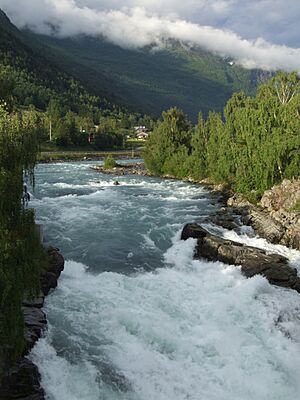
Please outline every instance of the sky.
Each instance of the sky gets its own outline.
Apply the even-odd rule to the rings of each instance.
[[[139,48],[149,44],[163,47],[167,39],[176,39],[188,45],[196,45],[222,56],[227,57],[248,68],[260,68],[268,70],[297,70],[300,74],[300,0],[122,0],[0,0],[0,6],[19,28],[27,27],[39,33],[52,34],[63,37],[85,34],[95,36],[100,35],[114,43],[126,48]]]

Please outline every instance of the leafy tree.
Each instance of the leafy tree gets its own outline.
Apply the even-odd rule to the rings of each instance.
[[[14,86],[14,82],[13,77],[9,74],[9,70],[6,68],[0,68],[0,101],[2,101],[5,105],[8,110],[12,110],[14,101],[12,94]]]
[[[191,130],[188,122],[182,113],[176,109],[172,109],[163,114],[163,119],[157,126],[146,147],[144,158],[147,168],[153,173],[161,175],[168,174],[179,177],[192,177],[198,180],[207,177],[216,182],[229,182],[235,190],[246,194],[251,197],[258,198],[264,191],[285,178],[299,177],[300,162],[300,79],[296,73],[279,73],[260,87],[255,97],[248,97],[242,92],[234,94],[227,104],[224,110],[225,122],[220,114],[211,111],[205,123],[200,113],[198,124]]]
[[[173,174],[174,168],[169,166],[174,164],[174,157],[177,158],[184,153],[189,154],[191,150],[191,125],[182,111],[176,108],[172,108],[168,111],[163,113],[163,120],[156,127],[148,140],[144,154],[145,163],[150,172],[157,174]],[[183,165],[181,164],[177,166],[178,170]],[[176,157],[174,155],[178,153]]]
[[[39,294],[39,278],[41,270],[45,263],[44,253],[35,232],[33,211],[22,208],[23,182],[24,175],[29,177],[33,183],[33,171],[38,150],[38,142],[39,130],[36,124],[36,116],[29,112],[22,115],[18,113],[10,115],[4,107],[0,105],[0,252],[1,256],[0,261],[0,376],[3,371],[3,368],[18,359],[22,353],[24,344],[23,339],[24,322],[21,306],[25,295],[29,297]]]
[[[204,179],[207,175],[207,149],[209,137],[208,134],[208,130],[202,115],[200,112],[198,118],[198,123],[194,129],[192,135],[191,141],[192,153],[189,159],[190,170],[190,174],[194,179],[199,180]]]

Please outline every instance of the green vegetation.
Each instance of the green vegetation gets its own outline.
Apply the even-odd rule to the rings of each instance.
[[[263,72],[246,70],[238,66],[229,64],[229,61],[197,48],[185,48],[177,42],[167,43],[165,48],[159,51],[150,47],[138,50],[122,48],[98,37],[94,38],[84,36],[62,39],[46,36],[39,36],[28,33],[28,37],[32,40],[40,43],[38,47],[50,61],[59,62],[60,67],[71,72],[76,78],[85,83],[88,89],[98,95],[104,87],[107,92],[114,93],[118,102],[141,112],[159,116],[161,112],[175,105],[184,110],[192,120],[196,120],[199,109],[206,116],[210,110],[221,111],[234,91],[244,90],[248,94],[255,94],[258,79],[262,76]]]
[[[105,158],[104,163],[104,169],[112,169],[116,167],[117,165],[117,164],[114,158],[110,155],[109,156]]]
[[[151,130],[154,123],[151,117],[138,113],[131,113],[124,108],[116,104],[114,97],[106,91],[98,88],[96,93],[74,78],[71,72],[65,72],[57,63],[60,57],[59,53],[53,54],[53,60],[49,60],[48,53],[43,46],[39,47],[38,42],[33,38],[28,39],[25,33],[18,31],[0,9],[0,74],[1,96],[5,101],[9,109],[35,110],[41,121],[44,129],[40,131],[42,141],[54,143],[62,148],[77,147],[89,147],[93,150],[121,149],[125,148],[127,136],[134,136],[134,125],[145,125]]]
[[[41,269],[45,264],[45,257],[43,249],[35,232],[34,213],[22,206],[23,186],[24,175],[33,182],[33,170],[36,160],[38,149],[39,123],[36,119],[36,115],[30,112],[9,114],[3,103],[0,107],[0,255],[0,378],[5,366],[9,365],[19,358],[22,353],[24,344],[23,334],[24,328],[23,316],[21,308],[23,300],[25,296],[29,298],[39,293],[39,280]]]
[[[292,207],[290,211],[300,213],[300,200],[298,201],[297,201],[295,205]]]
[[[198,125],[192,127],[183,113],[174,108],[163,114],[163,120],[158,124],[146,146],[144,156],[146,165],[150,172],[161,175],[171,175],[179,178],[188,177],[198,180],[209,177],[213,182],[228,182],[237,191],[245,194],[252,198],[258,198],[267,189],[280,182],[285,178],[299,177],[300,162],[300,80],[296,73],[287,74],[280,72],[265,84],[261,85],[255,98],[248,97],[242,92],[234,94],[227,104],[224,111],[225,121],[219,113],[210,112],[206,121],[199,115]]]
[[[23,34],[17,30],[0,10],[0,268],[0,377],[5,367],[22,355],[24,322],[21,307],[23,298],[35,296],[39,291],[39,275],[45,263],[44,251],[35,232],[34,213],[22,204],[24,177],[34,183],[34,168],[40,143],[50,152],[43,155],[47,159],[68,159],[108,155],[98,150],[126,148],[126,141],[131,138],[127,146],[136,146],[134,125],[144,125],[154,132],[146,143],[145,162],[148,169],[155,174],[200,180],[207,177],[216,182],[229,182],[235,190],[257,198],[264,191],[285,178],[299,177],[300,163],[300,83],[296,74],[279,74],[260,87],[255,98],[248,97],[242,91],[233,95],[224,109],[224,118],[217,112],[208,112],[209,108],[219,110],[234,90],[245,86],[250,93],[253,88],[252,73],[228,65],[225,61],[194,49],[188,52],[175,45],[158,54],[146,49],[138,51],[124,50],[95,39],[84,39],[60,41],[49,38],[40,39],[52,47],[52,54],[47,47],[43,54],[38,41],[32,48]],[[102,92],[100,87],[106,78],[99,79],[102,69],[113,77],[117,91],[138,107],[156,112],[171,103],[177,103],[194,114],[196,107],[208,115],[206,119],[199,113],[197,126],[192,125],[182,111],[173,108],[163,114],[163,119],[158,124],[149,116],[130,112],[115,103],[106,86]],[[84,85],[54,63],[51,59],[59,59],[67,71],[72,69],[77,77],[92,76],[93,80]],[[113,168],[117,165],[111,154],[105,160],[104,168]],[[57,148],[71,151],[56,152]]]
[[[43,152],[38,155],[38,162],[45,163],[49,162],[64,161],[77,161],[97,159],[101,159],[106,157],[110,154],[117,158],[123,158],[142,157],[142,151],[121,151],[123,152],[117,151],[108,151],[110,152],[104,151],[100,152],[92,151],[76,151],[68,150],[66,151],[59,151]]]

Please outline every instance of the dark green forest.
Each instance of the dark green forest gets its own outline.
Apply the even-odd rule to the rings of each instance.
[[[144,156],[146,165],[151,173],[161,175],[169,175],[179,178],[190,178],[198,181],[209,177],[212,182],[226,182],[232,186],[234,190],[246,194],[249,198],[256,199],[260,197],[265,190],[280,182],[285,178],[299,177],[300,165],[300,80],[296,73],[286,73],[280,72],[266,83],[261,85],[258,89],[256,97],[248,97],[242,92],[234,94],[225,107],[223,115],[215,112],[210,112],[206,120],[200,113],[197,125],[193,127],[183,112],[174,107],[163,114],[162,120],[157,126],[147,144]]]
[[[125,49],[109,42],[100,37],[91,38],[83,35],[78,37],[61,39],[47,36],[40,36],[27,32],[28,37],[36,41],[38,48],[46,48],[48,59],[55,60],[60,53],[58,60],[60,67],[71,72],[78,79],[84,81],[91,90],[97,93],[103,89],[114,94],[119,101],[132,109],[158,117],[162,111],[174,106],[181,108],[192,120],[196,121],[199,110],[206,116],[210,110],[221,111],[228,100],[235,91],[243,90],[248,94],[254,94],[256,89],[258,80],[267,74],[261,71],[253,71],[247,70],[237,65],[233,65],[227,60],[195,47],[186,48],[176,41],[168,41],[163,49],[158,50],[150,46],[140,49]]]
[[[9,86],[11,101],[16,109],[35,110],[39,115],[43,123],[44,131],[42,135],[42,141],[50,140],[50,126],[51,128],[51,138],[58,146],[68,146],[72,145],[79,146],[88,145],[88,134],[93,132],[95,139],[92,148],[99,150],[123,147],[125,137],[132,134],[132,128],[136,125],[146,125],[151,128],[154,122],[152,118],[141,113],[131,112],[117,104],[114,97],[103,90],[98,90],[96,95],[83,84],[54,62],[48,59],[34,43],[34,38],[29,42],[25,34],[12,25],[4,13],[0,9],[0,84]],[[59,60],[59,53],[54,57]],[[94,129],[101,125],[101,130]]]

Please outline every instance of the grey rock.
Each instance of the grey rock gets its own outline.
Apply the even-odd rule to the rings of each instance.
[[[259,274],[265,277],[271,284],[296,290],[300,293],[300,279],[297,275],[296,269],[290,267],[286,258],[277,254],[270,254],[263,250],[219,237],[210,233],[198,224],[187,224],[184,228],[181,237],[182,240],[186,240],[189,238],[197,239],[197,244],[195,252],[195,258],[204,258],[210,261],[220,261],[226,264],[241,266],[241,270],[244,275],[249,278]]]
[[[37,368],[31,361],[26,358],[23,358],[12,368],[5,375],[1,385],[0,392],[0,400],[45,400],[44,392],[40,385],[40,375]]]
[[[275,221],[271,217],[269,214],[263,211],[251,210],[250,214],[250,218],[248,223],[254,228],[259,235],[267,239],[269,242],[279,244],[284,235],[285,231],[281,224]]]
[[[7,367],[7,371],[0,385],[0,400],[45,400],[44,392],[40,385],[40,376],[37,367],[25,357],[31,350],[47,328],[47,321],[46,316],[42,309],[44,303],[44,299],[51,289],[54,289],[57,285],[57,280],[64,268],[64,258],[59,254],[59,250],[53,247],[48,247],[48,266],[47,270],[42,272],[40,279],[42,292],[37,299],[24,299],[23,304],[23,311],[25,328],[24,333],[25,344],[23,356],[12,368]]]

